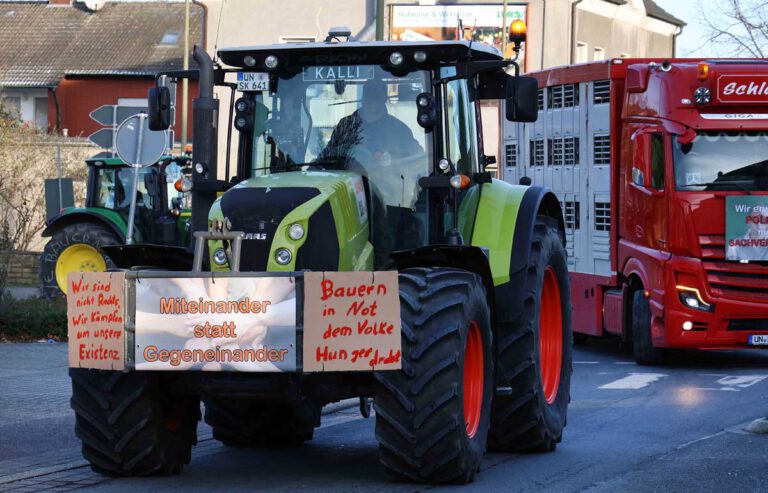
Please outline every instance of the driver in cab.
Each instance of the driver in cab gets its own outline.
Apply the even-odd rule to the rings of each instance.
[[[360,108],[348,116],[341,119],[334,130],[323,153],[323,157],[361,157],[360,162],[371,161],[358,155],[369,153],[378,164],[390,164],[392,160],[423,153],[422,149],[407,125],[388,113],[386,105],[388,95],[386,84],[379,80],[369,80],[362,86],[362,98]]]

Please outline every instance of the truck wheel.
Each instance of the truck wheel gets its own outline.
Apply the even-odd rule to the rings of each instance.
[[[73,393],[71,404],[76,416],[75,432],[82,442],[82,453],[95,472],[115,476],[143,476],[159,474],[164,475],[180,473],[184,465],[190,462],[192,446],[197,443],[197,423],[200,418],[199,399],[192,397],[182,397],[174,396],[161,386],[156,377],[148,374],[130,373],[72,368],[68,371],[72,380]]]
[[[644,294],[643,289],[633,291],[632,306],[632,337],[634,358],[639,365],[660,365],[663,361],[663,349],[654,347],[652,342],[651,323],[651,314],[648,299]]]
[[[46,245],[40,259],[40,270],[42,293],[44,297],[59,297],[66,294],[66,282],[67,274],[72,271],[101,272],[115,268],[114,263],[100,250],[100,246],[117,245],[120,241],[113,232],[104,226],[92,223],[78,223],[65,226],[56,231]]]
[[[288,447],[297,446],[312,439],[315,427],[320,425],[321,406],[313,402],[305,400],[300,403],[275,403],[246,398],[216,397],[204,397],[205,420],[213,429],[213,438],[229,446],[254,447]]]
[[[478,276],[468,271],[446,268],[405,269],[399,276],[402,329],[402,370],[375,372],[376,437],[379,443],[379,459],[388,472],[398,479],[434,483],[454,482],[463,483],[472,482],[485,452],[490,416],[490,406],[493,389],[493,348],[489,309],[483,284]]]
[[[497,451],[512,452],[535,452],[552,451],[561,440],[567,417],[567,407],[570,400],[570,382],[572,371],[572,339],[570,285],[565,250],[556,223],[549,218],[539,217],[536,222],[524,290],[523,311],[515,322],[499,328],[497,389],[494,397],[490,435],[490,448]]]

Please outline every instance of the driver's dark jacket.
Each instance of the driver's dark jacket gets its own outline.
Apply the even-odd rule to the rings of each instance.
[[[423,152],[421,147],[414,137],[409,127],[397,118],[385,113],[376,121],[364,121],[357,110],[352,114],[341,119],[335,128],[327,145],[321,154],[321,158],[329,158],[350,157],[354,146],[361,145],[372,153],[387,152],[394,158],[400,158]]]

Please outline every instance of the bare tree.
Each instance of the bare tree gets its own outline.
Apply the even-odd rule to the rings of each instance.
[[[765,57],[768,53],[768,0],[721,0],[717,2],[709,2],[705,5],[699,0],[700,19],[706,30],[706,43],[712,45],[717,56]]]

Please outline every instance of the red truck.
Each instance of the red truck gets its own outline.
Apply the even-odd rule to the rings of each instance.
[[[615,59],[607,61],[556,68],[532,74],[539,80],[539,119],[534,123],[504,123],[501,154],[503,178],[509,182],[528,181],[550,187],[561,201],[566,221],[573,304],[573,329],[577,336],[615,334],[633,342],[635,360],[641,364],[661,364],[664,348],[717,349],[768,346],[768,60]]]

